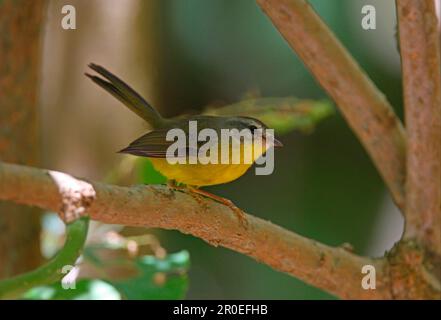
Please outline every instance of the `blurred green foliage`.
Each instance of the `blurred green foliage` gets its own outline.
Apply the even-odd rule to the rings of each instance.
[[[57,300],[61,299],[78,300],[91,300],[100,299],[111,300],[128,299],[141,300],[164,299],[183,299],[188,287],[188,278],[186,274],[189,267],[189,254],[185,250],[174,254],[169,254],[164,258],[159,258],[152,256],[144,256],[138,257],[132,262],[135,266],[137,275],[123,280],[119,280],[81,279],[75,282],[73,289],[67,282],[64,289],[61,281],[45,286],[36,287],[30,290],[23,295],[23,299],[32,299]],[[131,262],[124,259],[117,261],[101,261],[96,257],[95,263],[99,260],[99,265],[103,267],[107,264],[115,265],[118,261],[121,265],[126,265]]]
[[[37,287],[30,290],[23,296],[24,299],[41,300],[120,300],[122,295],[110,284],[108,282],[97,279],[81,279],[75,283],[75,289],[63,289],[61,282],[58,282],[51,285]]]
[[[174,254],[170,254],[164,259],[159,259],[153,256],[144,256],[136,259],[136,265],[139,270],[139,275],[126,280],[113,282],[114,286],[122,293],[125,298],[130,299],[183,299],[188,287],[188,279],[185,273],[189,267],[189,255],[187,251],[182,251]]]
[[[154,168],[151,162],[148,158],[138,158],[136,165],[136,168],[135,168],[138,173],[138,178],[139,176],[140,183],[149,184],[164,184],[167,182],[167,178],[165,177],[159,172]]]
[[[208,108],[204,113],[209,115],[228,116],[244,116],[256,118],[264,123],[270,128],[274,129],[277,134],[286,134],[294,130],[300,131],[304,133],[310,133],[320,121],[333,114],[335,110],[330,102],[326,100],[315,101],[313,100],[302,100],[292,97],[281,98],[273,97],[257,98],[244,100],[236,103],[218,108]]]

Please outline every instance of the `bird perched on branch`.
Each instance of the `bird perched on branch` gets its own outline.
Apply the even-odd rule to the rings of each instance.
[[[199,187],[228,183],[239,178],[252,166],[253,162],[263,154],[271,147],[283,145],[277,140],[266,132],[266,126],[259,120],[247,117],[227,117],[203,115],[186,116],[171,118],[164,118],[152,106],[127,84],[106,69],[96,64],[89,64],[89,67],[102,77],[85,73],[90,79],[115,97],[131,110],[146,121],[154,129],[131,143],[119,152],[149,158],[155,168],[168,179],[170,188],[189,191],[193,195],[205,196],[230,207],[237,215],[241,221],[245,222],[244,213],[229,200],[200,189]],[[229,143],[228,147],[229,151],[227,163],[223,163],[220,158],[222,153],[220,143],[217,147],[219,151],[219,161],[215,163],[204,161],[191,162],[191,161],[172,163],[166,158],[171,154],[167,152],[175,141],[167,139],[167,133],[172,129],[181,129],[189,140],[190,131],[189,126],[190,121],[195,121],[199,130],[211,129],[220,135],[223,129],[249,130],[252,134],[260,130],[263,136],[261,140],[243,138],[239,144]],[[240,163],[234,163],[231,158],[235,151],[240,153]],[[185,156],[187,161],[191,156],[191,149],[187,145]],[[245,153],[251,151],[251,161],[244,161]],[[196,141],[196,147],[200,147],[201,143]],[[199,156],[196,149],[195,154]],[[266,143],[271,140],[271,144]]]

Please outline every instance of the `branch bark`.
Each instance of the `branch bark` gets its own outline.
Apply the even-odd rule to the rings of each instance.
[[[440,38],[434,0],[399,0],[396,1],[399,26],[399,35],[402,65],[406,127],[408,136],[407,145],[406,220],[405,238],[413,238],[426,246],[429,250],[441,255],[441,93]]]
[[[355,255],[342,248],[333,248],[298,235],[271,223],[250,215],[246,215],[249,224],[246,228],[238,222],[235,214],[227,207],[208,199],[197,201],[188,194],[171,190],[164,186],[145,186],[123,187],[94,182],[89,182],[95,191],[96,197],[91,199],[87,210],[91,218],[107,223],[168,229],[173,229],[198,237],[215,246],[222,246],[247,255],[279,271],[287,273],[317,287],[321,288],[342,298],[363,299],[386,299],[391,297],[385,263],[381,260],[374,260]],[[0,163],[0,199],[60,212],[63,206],[60,182],[53,178],[58,175],[50,171],[17,165]],[[377,290],[364,290],[360,284],[364,275],[361,271],[363,266],[368,264],[376,267],[377,279]]]
[[[383,94],[379,91],[326,25],[305,0],[256,0],[288,43],[297,53],[319,82],[337,104],[352,129],[362,143],[372,159],[390,191],[396,204],[402,209],[404,208],[405,152],[405,134],[401,123]]]

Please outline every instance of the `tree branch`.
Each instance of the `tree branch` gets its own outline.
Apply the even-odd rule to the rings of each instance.
[[[313,285],[343,298],[366,299],[370,298],[381,299],[390,297],[383,260],[374,260],[357,256],[341,248],[333,248],[295,234],[271,223],[247,214],[248,227],[244,227],[238,222],[235,214],[227,207],[208,199],[197,201],[191,196],[185,193],[171,190],[164,186],[151,185],[145,186],[123,187],[99,183],[91,182],[96,196],[88,206],[88,212],[92,218],[106,223],[172,229],[198,237],[215,246],[222,246],[247,255],[279,271],[287,273]],[[53,179],[53,172],[24,166],[0,163],[0,199],[56,211],[60,211],[63,205],[58,182]],[[362,267],[368,264],[375,266],[377,274],[377,290],[365,290],[361,287]]]
[[[402,125],[384,96],[376,87],[308,3],[304,0],[256,0],[262,9],[270,18],[275,26],[293,49],[294,49],[322,86],[334,100],[338,106],[351,127],[368,152],[392,194],[396,204],[403,209],[404,205],[405,147],[405,135]]]
[[[441,255],[441,105],[440,38],[434,0],[400,0],[396,1],[399,26],[400,45],[402,65],[406,127],[408,136],[407,149],[406,214],[406,238],[415,238],[424,244],[432,251]]]

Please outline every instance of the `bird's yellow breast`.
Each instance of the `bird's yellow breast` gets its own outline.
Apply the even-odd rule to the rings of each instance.
[[[171,164],[164,158],[150,158],[151,161],[156,170],[157,170],[168,179],[177,181],[177,182],[193,186],[207,186],[227,183],[235,180],[242,176],[252,166],[253,162],[263,154],[266,150],[266,146],[264,146],[250,143],[240,144],[240,160],[238,164],[234,164],[232,160],[233,151],[231,147],[229,155],[230,162],[226,164],[221,163],[221,151],[219,148],[219,160],[217,164],[211,163],[205,164],[197,163],[193,164],[189,163],[181,164]],[[251,152],[251,159],[245,157],[246,152]],[[251,162],[246,160],[245,159],[251,160]]]
[[[159,158],[150,158],[153,165],[158,171],[170,180],[175,180],[178,182],[194,186],[206,186],[226,183],[235,180],[244,174],[253,164],[174,164],[167,163],[167,159]]]

